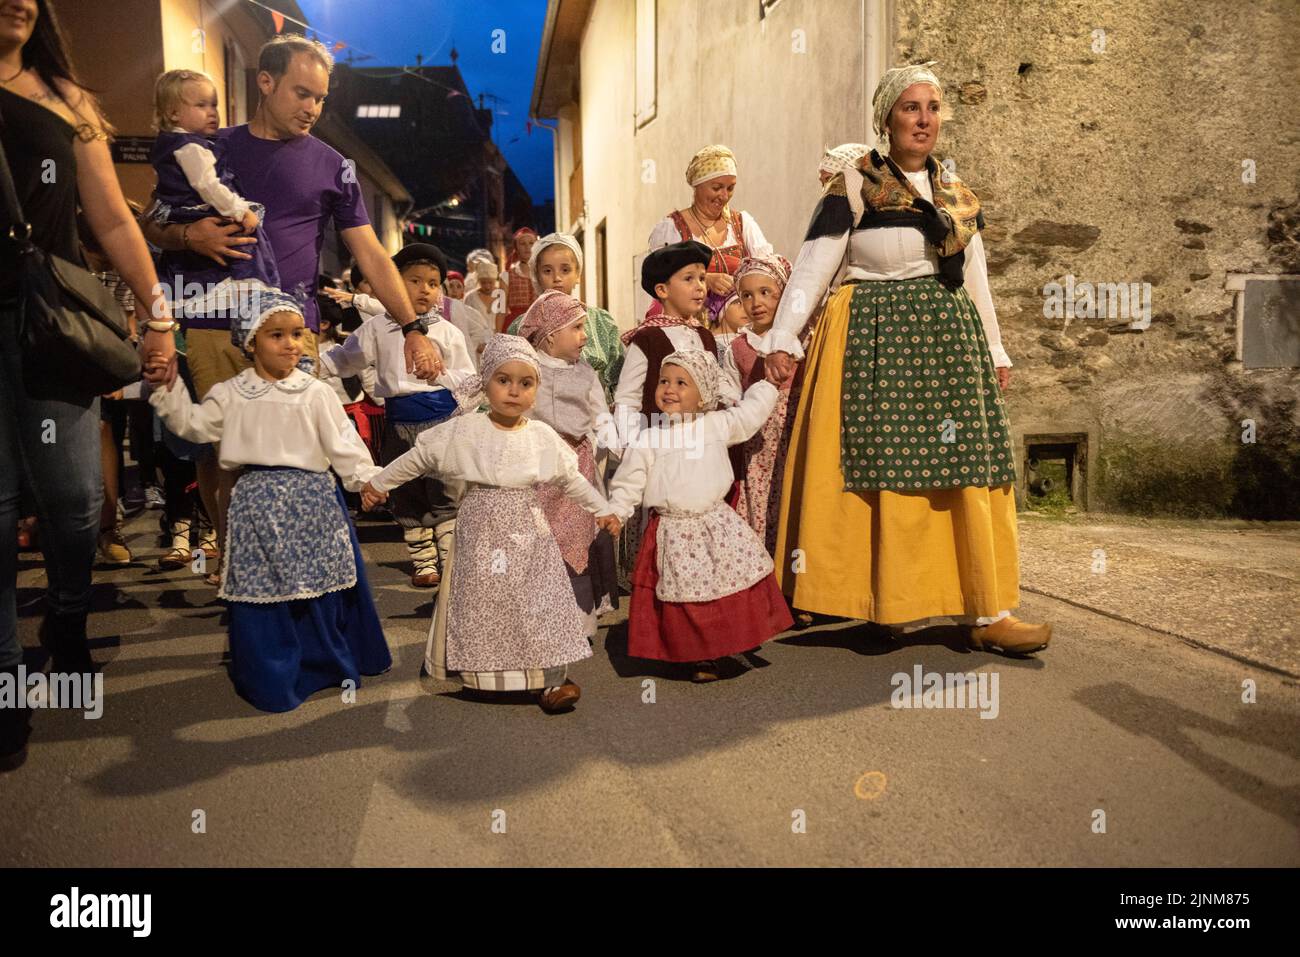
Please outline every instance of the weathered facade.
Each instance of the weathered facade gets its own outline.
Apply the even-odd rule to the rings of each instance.
[[[752,212],[778,250],[792,259],[817,196],[816,166],[823,148],[844,141],[873,142],[867,111],[875,81],[887,66],[934,59],[945,84],[945,122],[936,156],[947,158],[984,201],[993,296],[1015,369],[1008,399],[1023,478],[1033,457],[1065,458],[1074,469],[1074,501],[1093,509],[1300,519],[1300,359],[1300,111],[1293,65],[1300,60],[1300,7],[1288,0],[1225,6],[1174,0],[983,3],[888,0],[702,4],[688,0],[551,0],[534,97],[534,115],[556,118],[556,225],[578,231],[604,277],[584,276],[589,299],[602,277],[611,311],[627,327],[640,312],[635,273],[650,229],[663,214],[690,202],[681,171],[699,146],[724,141],[737,152],[740,169],[735,205]],[[1090,308],[1101,289],[1130,294],[1113,309]],[[1240,356],[1263,348],[1277,368],[1251,368]]]

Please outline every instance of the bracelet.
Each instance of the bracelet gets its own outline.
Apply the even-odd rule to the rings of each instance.
[[[188,243],[187,233],[188,235],[188,229],[194,224],[188,223],[183,226],[181,236],[183,248],[188,251],[191,251]]]
[[[152,319],[146,322],[146,325],[150,331],[164,333],[171,332],[177,328],[178,324],[175,319],[163,320]]]

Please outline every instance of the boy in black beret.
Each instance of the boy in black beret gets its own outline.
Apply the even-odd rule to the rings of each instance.
[[[615,418],[619,428],[620,448],[624,447],[637,423],[648,422],[651,415],[658,411],[654,399],[660,364],[665,356],[680,349],[702,349],[717,355],[713,334],[698,321],[706,300],[705,274],[713,253],[705,244],[692,240],[667,245],[650,253],[642,263],[641,287],[661,304],[662,314],[647,317],[637,328],[621,337],[627,349],[615,394]],[[729,382],[720,406],[726,408],[740,398],[729,390]]]

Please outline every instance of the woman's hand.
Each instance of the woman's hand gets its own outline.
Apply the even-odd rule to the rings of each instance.
[[[143,371],[143,379],[155,388],[162,386],[169,389],[173,386],[178,374],[177,354],[173,346],[170,355],[165,355],[158,351],[144,351]],[[160,333],[157,335],[170,335]]]
[[[613,537],[617,537],[621,529],[621,524],[617,518],[612,514],[599,516],[595,519],[598,527],[604,530]]]
[[[257,243],[256,237],[236,235],[243,230],[242,224],[226,222],[216,217],[207,217],[182,227],[184,238],[184,248],[209,258],[223,266],[227,265],[227,259],[248,260],[253,256],[239,250],[240,246]]]
[[[1005,392],[1009,390],[1011,378],[1011,371],[1010,367],[998,367],[995,371],[1000,389]]]
[[[734,281],[733,277],[725,273],[706,273],[705,278],[707,291],[712,294],[723,296],[728,295],[732,290],[734,286]]]
[[[332,287],[325,287],[321,292],[341,305],[348,306],[353,302],[354,297],[354,293]]]
[[[773,352],[765,357],[765,378],[775,386],[779,387],[794,374],[797,360],[791,354],[784,352]]]

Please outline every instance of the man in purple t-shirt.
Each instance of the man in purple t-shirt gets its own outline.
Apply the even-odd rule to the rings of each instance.
[[[353,163],[310,134],[327,96],[333,58],[322,44],[297,36],[278,36],[261,48],[257,81],[262,98],[250,123],[221,131],[227,161],[243,197],[266,206],[265,232],[275,257],[282,288],[302,303],[308,328],[306,352],[315,358],[318,311],[315,297],[319,260],[326,227],[333,222],[391,319],[404,330],[407,371],[430,381],[442,372],[442,354],[423,334],[395,267],[369,224]],[[250,362],[231,342],[229,324],[195,321],[186,327],[187,362],[200,402],[213,385],[239,374]],[[240,234],[242,227],[214,217],[160,228],[145,218],[146,237],[165,250],[191,250],[224,265],[228,259],[250,259],[239,247],[257,240]],[[198,479],[205,504],[216,521],[219,540],[224,548],[225,514],[237,474],[223,471],[209,455],[198,466]]]

